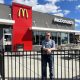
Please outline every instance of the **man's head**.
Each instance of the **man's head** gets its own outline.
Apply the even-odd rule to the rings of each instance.
[[[46,32],[45,37],[46,35],[46,40],[50,40],[51,34],[50,32]]]

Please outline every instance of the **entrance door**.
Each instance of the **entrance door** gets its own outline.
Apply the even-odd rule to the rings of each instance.
[[[12,31],[11,27],[7,27],[9,28],[3,28],[3,47],[5,51],[11,51],[12,49]]]

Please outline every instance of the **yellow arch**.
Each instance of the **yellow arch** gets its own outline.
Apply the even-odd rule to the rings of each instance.
[[[26,9],[20,8],[18,12],[18,16],[20,17],[22,13],[23,18],[25,15],[26,14],[27,19],[29,17],[28,14],[28,10]]]

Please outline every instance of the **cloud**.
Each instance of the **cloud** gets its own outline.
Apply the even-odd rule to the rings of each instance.
[[[80,31],[80,19],[75,19],[75,24],[76,30],[78,28]]]
[[[56,4],[56,2],[59,2],[61,0],[44,0],[48,2],[45,4],[40,4],[39,5],[38,0],[12,0],[15,2],[27,5],[32,6],[32,9],[35,11],[37,11],[45,13],[49,13],[59,16],[64,17],[62,16],[67,15],[71,12],[68,10],[61,10],[59,5],[58,7]]]
[[[67,15],[71,12],[69,10],[64,10],[64,15]]]
[[[75,29],[79,31],[80,31],[80,24],[79,23],[75,23]]]
[[[4,0],[0,0],[0,3],[3,3],[4,5]]]
[[[25,0],[24,2],[25,4],[33,7],[34,6],[38,5],[38,0]]]
[[[26,1],[22,0],[13,0],[14,2],[21,3],[27,5],[32,6],[32,9],[36,11],[44,12],[45,13],[49,13],[53,11],[53,12],[57,12],[57,10],[59,7],[60,6],[56,6],[55,3],[58,1],[56,0],[52,0],[51,3],[47,3],[42,5],[38,3],[38,0],[24,0]],[[44,0],[46,1],[48,0]],[[50,1],[49,0],[49,2],[50,2]]]
[[[53,4],[60,1],[61,0],[44,0],[52,3],[53,3]]]
[[[38,4],[38,0],[13,0],[13,2],[15,2],[27,5],[32,6],[34,6]]]
[[[33,10],[38,11],[45,13],[49,13],[53,12],[51,13],[56,13],[59,7],[55,5],[49,4],[51,3],[47,3],[43,5],[38,4],[40,5],[33,6]]]
[[[80,5],[77,5],[76,8],[78,10],[80,10]]]
[[[71,12],[68,10],[57,10],[57,11],[54,15],[60,16],[63,17],[69,14]]]
[[[80,25],[77,23],[75,23],[76,28],[78,26]]]
[[[80,23],[80,19],[75,19],[76,24],[77,23]]]
[[[44,4],[42,5],[38,3],[38,0],[29,0],[31,1],[25,0],[25,3],[30,5],[31,7],[32,5],[32,9],[36,11],[39,11],[45,13],[55,12],[54,13],[58,11],[56,10],[60,8],[60,7],[55,5],[56,2],[58,2],[54,0],[53,2]]]
[[[58,13],[54,14],[54,15],[63,17],[65,15],[62,13]]]

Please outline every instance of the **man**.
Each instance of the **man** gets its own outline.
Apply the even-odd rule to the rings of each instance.
[[[53,80],[54,77],[53,72],[54,64],[53,66],[54,60],[54,58],[52,54],[52,50],[55,50],[55,41],[50,39],[51,35],[50,32],[46,32],[45,40],[42,42],[42,80],[48,80],[46,79],[47,77],[47,61],[49,64],[49,68],[50,76],[50,80]]]

